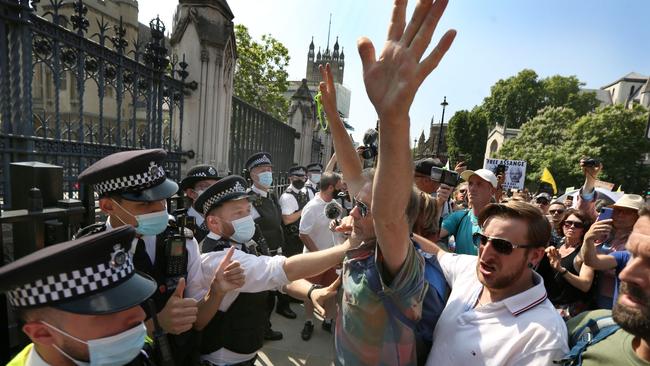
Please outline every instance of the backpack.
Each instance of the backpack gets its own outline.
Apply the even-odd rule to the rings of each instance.
[[[590,319],[586,324],[574,332],[569,341],[571,348],[569,352],[565,357],[558,361],[554,361],[555,364],[559,364],[563,366],[575,366],[582,365],[582,355],[589,347],[601,341],[617,331],[620,327],[611,316],[605,316],[603,317]]]
[[[387,295],[383,291],[380,281],[378,272],[375,266],[371,266],[376,270],[370,270],[371,267],[367,267],[366,275],[370,289],[380,298],[389,317],[393,330],[395,325],[393,320],[397,319],[414,331],[417,345],[423,345],[424,349],[417,349],[418,359],[422,353],[429,353],[436,323],[445,306],[450,290],[436,256],[421,250],[419,245],[413,240],[414,245],[418,254],[422,256],[425,262],[423,285],[427,286],[423,302],[421,319],[417,322],[407,317]],[[374,261],[374,256],[370,256],[369,259]]]

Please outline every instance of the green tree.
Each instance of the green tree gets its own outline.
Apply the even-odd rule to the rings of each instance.
[[[534,70],[524,69],[516,75],[509,78],[500,80],[492,86],[490,95],[484,99],[483,105],[491,129],[496,124],[505,125],[509,128],[519,128],[524,123],[537,115],[539,110],[545,107],[568,107],[574,110],[578,117],[594,110],[599,104],[594,92],[582,92],[580,88],[582,84],[575,76],[564,76],[556,75],[540,80]]]
[[[524,69],[514,76],[504,80],[502,79],[492,86],[490,95],[484,99],[483,105],[491,128],[496,124],[505,125],[509,128],[519,128],[522,124],[536,115],[538,110],[542,107],[544,99],[544,93],[542,84],[538,80],[538,76],[535,71],[528,69]]]
[[[559,188],[573,185],[573,181],[569,175],[570,169],[568,160],[559,149],[570,137],[570,126],[576,122],[576,114],[572,109],[563,107],[547,107],[539,111],[538,115],[522,125],[520,134],[516,137],[505,142],[498,153],[499,158],[514,160],[523,160],[527,162],[526,180],[527,184],[531,189],[535,190],[544,168],[549,168]]]
[[[286,70],[290,59],[287,48],[280,42],[268,34],[261,37],[261,42],[255,41],[251,37],[245,25],[236,24],[235,31],[238,58],[234,78],[234,94],[251,104],[261,109],[282,121],[286,121],[289,106],[289,102],[282,94],[288,90],[288,74]]]
[[[599,179],[621,185],[626,192],[643,193],[648,186],[650,179],[650,168],[643,164],[644,155],[650,152],[650,140],[645,138],[645,130],[649,112],[643,107],[638,105],[631,109],[626,108],[622,105],[614,105],[599,110],[595,113],[585,115],[569,128],[569,138],[561,149],[561,153],[570,163],[570,176],[575,184],[579,185],[584,178],[576,162],[582,157],[587,156],[597,158],[603,162],[603,170]]]
[[[456,112],[449,122],[449,126],[447,132],[447,139],[448,153],[454,163],[464,159],[469,169],[478,169],[482,167],[485,153],[485,146],[487,141],[488,123],[485,113],[481,108],[477,107],[471,111],[463,110]]]

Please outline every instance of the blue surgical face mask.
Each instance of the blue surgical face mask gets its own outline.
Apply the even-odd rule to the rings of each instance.
[[[124,332],[108,337],[85,341],[75,337],[43,321],[40,321],[44,324],[54,330],[76,341],[87,345],[89,353],[90,362],[77,361],[55,345],[54,346],[60,353],[77,365],[104,366],[118,366],[126,364],[130,362],[138,356],[145,343],[146,330],[144,322]]]
[[[272,172],[271,172],[265,171],[267,172],[262,172],[257,174],[259,182],[262,186],[267,187],[271,187],[273,180]]]
[[[310,178],[310,179],[313,183],[318,184],[320,182],[321,178],[321,174],[312,174]]]
[[[255,232],[255,224],[251,214],[242,218],[232,221],[231,223],[233,227],[234,231],[230,238],[235,241],[239,243],[244,244],[248,242],[253,236]]]
[[[168,226],[169,218],[166,208],[160,211],[146,214],[134,215],[116,202],[112,201],[124,211],[135,218],[137,223],[135,229],[138,234],[145,236],[150,236],[157,235],[163,232],[166,228]]]

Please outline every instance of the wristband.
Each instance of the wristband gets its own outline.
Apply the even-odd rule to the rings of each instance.
[[[323,286],[318,284],[312,284],[309,290],[308,291],[307,296],[310,301],[313,301],[311,297],[312,292],[316,289],[323,288]]]

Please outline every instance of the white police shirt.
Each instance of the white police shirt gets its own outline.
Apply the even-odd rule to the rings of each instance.
[[[239,262],[245,276],[245,282],[242,287],[226,293],[219,307],[219,311],[227,311],[240,293],[255,293],[268,290],[278,290],[290,282],[286,276],[283,268],[286,257],[278,255],[272,257],[266,256],[256,256],[236,249],[231,260]],[[206,295],[217,268],[226,254],[226,250],[211,252],[201,254],[203,284],[199,288],[198,293],[195,286],[188,295],[195,298],[202,298]],[[202,355],[201,359],[217,365],[234,364],[246,361],[252,358],[257,352],[249,354],[241,354],[230,351],[224,348],[220,349],[207,355]],[[212,239],[219,240],[220,236],[211,232],[207,236]],[[241,244],[234,244],[237,249],[241,248]]]
[[[187,215],[194,218],[195,220],[196,226],[199,227],[203,224],[204,220],[204,218],[199,212],[195,210],[193,206],[189,208],[187,212]]]
[[[474,306],[483,287],[479,281],[476,272],[477,256],[463,255],[448,253],[441,256],[439,262],[447,281],[452,289],[447,305],[440,316],[434,332],[432,348],[425,365],[445,366],[472,365],[552,365],[554,360],[559,360],[569,351],[566,325],[547,297],[543,281],[540,275],[533,271],[534,287],[500,301],[481,306]]]
[[[198,243],[195,238],[190,239],[186,239],[186,246],[188,253],[188,263],[185,293],[185,297],[191,297],[199,301],[203,298],[203,296],[199,297],[188,295],[190,292],[194,293],[198,292],[199,288],[203,283],[203,273],[201,265],[201,260]],[[148,256],[149,256],[151,263],[155,263],[156,253],[157,248],[155,235],[150,235],[141,237],[145,244],[145,248]],[[134,255],[137,246],[138,238],[136,237],[133,241],[130,253]],[[106,222],[106,226],[107,230],[112,229],[109,218]]]
[[[295,197],[291,194],[284,192],[279,199],[279,203],[281,207],[282,215],[290,215],[294,213],[299,210],[299,206],[297,201]],[[286,189],[290,192],[308,194],[305,188],[298,190],[292,185],[288,185],[290,186]]]

